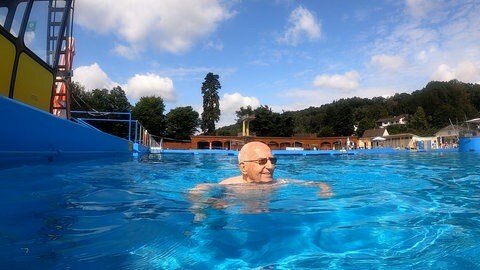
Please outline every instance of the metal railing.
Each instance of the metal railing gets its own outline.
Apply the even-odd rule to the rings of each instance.
[[[107,131],[101,129],[90,123],[93,122],[97,122],[128,123],[128,134],[126,139],[135,143],[141,144],[147,147],[151,147],[152,139],[152,135],[150,135],[145,127],[137,120],[133,120],[130,112],[109,112],[87,111],[71,111],[72,116],[71,120],[88,127],[103,131],[116,136],[122,137]],[[129,119],[117,119],[105,118],[107,117],[116,116],[127,116]],[[88,115],[92,117],[73,117],[74,114],[83,115]]]

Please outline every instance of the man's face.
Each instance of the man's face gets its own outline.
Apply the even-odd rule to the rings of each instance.
[[[243,162],[244,166],[244,171],[246,174],[249,182],[264,183],[273,182],[273,174],[275,167],[273,156],[271,151],[269,147],[265,145],[262,145],[253,149],[252,150]]]

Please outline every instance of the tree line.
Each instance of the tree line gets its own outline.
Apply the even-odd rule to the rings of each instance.
[[[115,113],[131,113],[132,119],[137,120],[154,136],[177,140],[189,140],[192,135],[198,132],[200,127],[204,134],[214,134],[215,130],[215,123],[219,121],[220,115],[218,90],[222,87],[219,81],[219,76],[209,72],[206,76],[201,88],[203,96],[203,109],[202,118],[191,106],[177,107],[165,114],[165,105],[163,99],[157,96],[151,96],[141,97],[139,101],[134,105],[130,104],[123,89],[119,85],[110,90],[106,89],[94,89],[90,91],[86,91],[84,86],[75,81],[70,85],[71,93],[71,110],[74,118],[85,118],[90,124],[103,131],[120,137],[127,138],[129,133],[127,121],[93,121],[93,118],[100,118],[110,120],[129,120],[128,115]]]
[[[255,132],[257,136],[292,136],[296,134],[315,134],[320,137],[337,136],[362,136],[365,130],[377,127],[376,121],[383,118],[405,115],[407,119],[407,125],[388,126],[389,134],[412,133],[422,136],[432,135],[440,129],[452,124],[460,125],[466,120],[480,116],[480,85],[451,80],[447,82],[433,81],[428,83],[423,89],[415,91],[410,94],[406,93],[398,93],[391,97],[385,97],[363,98],[355,97],[333,101],[332,103],[297,111],[285,111],[281,113],[275,113],[267,106],[263,105],[253,110],[248,106],[237,111],[237,123],[217,130],[218,135],[235,135],[242,129],[241,116],[247,113],[255,115],[256,119],[250,123],[250,131]]]
[[[137,119],[153,135],[179,140],[187,140],[201,130],[202,134],[211,135],[225,135],[236,136],[242,129],[242,116],[255,114],[255,119],[250,124],[250,131],[259,136],[268,136],[289,137],[295,134],[315,134],[320,137],[339,136],[362,136],[365,130],[377,127],[376,121],[382,118],[404,115],[407,117],[407,126],[389,126],[388,131],[392,134],[408,132],[423,136],[432,135],[440,129],[450,124],[460,124],[466,120],[480,116],[480,85],[453,80],[446,82],[432,81],[422,89],[410,93],[398,93],[391,97],[360,98],[356,97],[336,100],[331,103],[296,111],[273,112],[267,104],[254,109],[249,106],[240,108],[236,113],[236,124],[216,129],[215,125],[219,120],[221,114],[219,106],[219,90],[221,86],[218,75],[208,72],[201,87],[203,98],[203,111],[201,116],[190,106],[175,108],[166,113],[163,98],[154,96],[142,97],[134,106],[129,103],[124,91],[119,85],[111,90],[103,89],[95,89],[91,91],[85,91],[84,87],[77,83],[71,84],[72,96],[71,109],[78,111],[131,112],[133,119]],[[105,123],[97,122],[95,126],[105,131],[126,138],[125,123]],[[107,118],[118,119],[123,116],[107,115]]]
[[[101,112],[106,114],[93,113],[72,113],[72,116],[78,118],[99,118],[100,115],[102,119],[129,120],[128,115],[109,114],[110,112],[117,113],[131,113],[133,120],[137,120],[148,130],[150,134],[162,137],[167,137],[179,140],[190,139],[190,136],[196,132],[199,125],[199,114],[191,106],[179,107],[171,110],[165,116],[165,106],[162,98],[153,96],[142,97],[133,107],[129,102],[123,89],[119,86],[115,87],[111,90],[105,89],[94,89],[90,91],[85,91],[84,87],[74,81],[71,86],[72,93],[71,108],[72,111],[78,111]],[[88,121],[88,123],[105,132],[124,138],[128,138],[128,122]]]

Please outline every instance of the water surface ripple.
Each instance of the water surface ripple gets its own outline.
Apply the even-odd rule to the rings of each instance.
[[[187,190],[198,184],[214,182],[238,174],[235,156],[170,154],[131,158],[107,159],[3,168],[0,172],[0,196],[4,202],[0,217],[0,263],[6,269],[301,269],[329,268],[334,269],[480,269],[480,166],[478,155],[467,153],[402,153],[404,154],[341,156],[279,156],[276,171],[277,178],[326,183],[332,187],[333,196],[325,198],[319,194],[319,189],[312,185],[288,184],[275,189],[239,194],[215,187],[205,196],[222,202],[229,207],[214,207],[204,203],[204,220],[195,223]]]

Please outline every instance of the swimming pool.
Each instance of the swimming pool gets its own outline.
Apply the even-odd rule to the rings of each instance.
[[[237,174],[236,156],[169,154],[146,157],[107,159],[62,163],[57,162],[0,169],[0,197],[3,203],[0,213],[0,263],[4,269],[301,269],[309,268],[370,269],[414,268],[419,269],[480,269],[480,164],[478,155],[469,153],[415,153],[342,156],[280,156],[276,169],[276,177],[325,182],[332,186],[334,195],[329,199],[319,198],[316,188],[288,184],[266,196],[251,198],[262,204],[262,211],[249,211],[244,199],[228,198],[229,207],[225,209],[207,208],[205,220],[195,224],[186,191],[199,183],[212,182]]]

